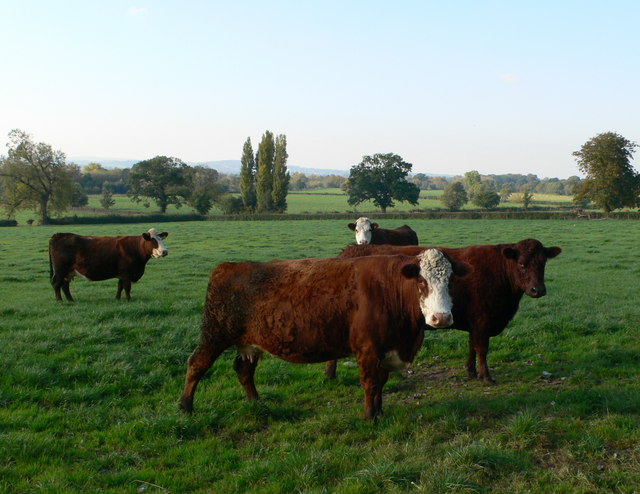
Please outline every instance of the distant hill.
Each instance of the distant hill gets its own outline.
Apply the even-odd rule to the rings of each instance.
[[[68,162],[72,162],[82,167],[90,163],[99,163],[106,168],[129,168],[141,160],[122,160],[102,158],[75,157],[77,158],[68,158]],[[230,174],[239,174],[241,166],[240,160],[216,160],[218,161],[194,162],[186,162],[191,166],[203,166],[214,169],[221,173]],[[306,175],[338,175],[348,177],[350,172],[349,170],[331,169],[311,168],[294,165],[287,165],[288,170],[292,173],[302,173]],[[453,177],[453,175],[426,173],[424,174],[428,176],[438,176]]]
[[[119,160],[103,158],[95,158],[80,157],[76,158],[69,158],[67,162],[72,162],[80,166],[85,166],[90,163],[99,163],[106,168],[129,168],[140,160]],[[195,162],[186,162],[191,166],[203,166],[217,170],[219,172],[229,174],[239,174],[241,166],[240,160],[219,160],[217,161]],[[288,170],[292,173],[299,172],[308,175],[314,174],[319,175],[334,175],[349,176],[349,170],[309,168],[292,165],[287,165]]]

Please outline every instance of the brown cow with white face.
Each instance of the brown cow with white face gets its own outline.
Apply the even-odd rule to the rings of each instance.
[[[229,347],[235,346],[237,351],[234,368],[249,400],[259,398],[254,383],[254,374],[259,356],[265,351],[284,360],[295,363],[312,363],[355,355],[360,369],[360,377],[365,396],[365,418],[375,418],[382,410],[382,388],[387,380],[389,371],[410,363],[421,345],[427,320],[434,329],[452,325],[449,282],[454,270],[462,275],[465,268],[459,263],[452,263],[439,250],[429,249],[417,256],[376,256],[354,259],[304,259],[287,261],[224,263],[214,268],[210,278],[202,321],[200,342],[189,359],[184,390],[180,400],[181,409],[191,413],[197,384],[219,355]]]
[[[130,298],[131,283],[139,280],[144,273],[147,261],[152,257],[159,258],[167,255],[168,251],[163,242],[169,233],[159,233],[152,227],[149,231],[137,236],[83,236],[70,233],[57,233],[52,236],[49,242],[50,278],[57,300],[62,300],[61,290],[69,301],[73,301],[69,286],[72,279],[76,275],[91,281],[99,281],[114,278],[119,278],[116,298],[120,300],[123,289],[128,302]]]
[[[469,353],[466,365],[467,374],[471,377],[477,376],[485,384],[495,383],[490,374],[487,359],[490,337],[500,334],[517,312],[523,293],[535,299],[547,294],[544,279],[546,261],[557,256],[563,251],[560,247],[544,247],[542,243],[535,239],[526,239],[519,242],[510,244],[480,245],[458,248],[435,247],[454,260],[468,264],[471,268],[470,274],[464,278],[454,278],[451,289],[451,295],[453,299],[453,327],[469,332]],[[349,258],[363,256],[389,254],[417,255],[430,247],[417,246],[355,245],[344,249],[339,257]],[[335,377],[336,361],[327,362],[326,373],[329,378]],[[478,369],[476,372],[476,355],[478,362]]]

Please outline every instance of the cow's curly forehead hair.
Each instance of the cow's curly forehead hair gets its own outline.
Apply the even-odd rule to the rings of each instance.
[[[433,282],[440,281],[441,282],[449,279],[452,273],[452,265],[442,252],[436,249],[427,249],[417,257],[420,259],[420,273],[428,282],[435,281]]]

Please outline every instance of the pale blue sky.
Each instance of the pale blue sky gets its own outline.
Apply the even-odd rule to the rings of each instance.
[[[473,169],[484,173],[534,173],[541,177],[566,177],[579,174],[572,152],[597,133],[613,131],[640,142],[640,0],[566,1],[413,1],[305,0],[285,1],[91,1],[0,0],[0,153],[5,155],[8,131],[16,127],[74,158],[146,159],[158,155],[174,156],[186,161],[240,159],[243,143],[249,135],[256,149],[264,130],[287,134],[290,166],[348,169],[367,154],[394,152],[413,164],[413,172],[460,174]]]

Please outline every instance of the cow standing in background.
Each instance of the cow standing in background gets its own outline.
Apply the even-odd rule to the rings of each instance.
[[[151,257],[158,258],[166,256],[168,251],[163,242],[169,233],[158,233],[154,227],[147,232],[137,236],[82,236],[71,233],[57,233],[52,236],[49,242],[50,278],[57,300],[62,300],[61,290],[69,301],[73,301],[69,285],[73,277],[77,275],[90,281],[98,281],[114,278],[119,278],[116,298],[120,299],[124,288],[126,300],[130,301],[131,283],[139,280],[144,273],[146,264]]]
[[[455,278],[452,284],[453,311],[454,323],[452,327],[469,332],[469,352],[465,367],[468,377],[477,377],[485,384],[495,384],[490,374],[487,359],[490,337],[500,334],[517,312],[521,298],[525,294],[533,298],[538,298],[547,294],[544,279],[546,261],[559,255],[562,249],[558,247],[544,247],[542,243],[535,239],[526,239],[516,243],[491,245],[481,245],[458,248],[436,247],[450,258],[471,265],[471,273],[463,279]],[[395,246],[353,245],[345,248],[339,256],[347,258],[372,255],[391,254],[416,255],[430,247],[416,246]],[[329,361],[324,372],[328,378],[335,378],[336,361]],[[479,364],[476,371],[476,356]]]
[[[376,245],[386,244],[395,245],[418,245],[418,238],[416,232],[406,225],[393,229],[387,229],[379,228],[378,223],[372,223],[370,219],[365,217],[361,217],[354,223],[349,223],[348,228],[355,232],[356,242],[359,245],[375,244]]]
[[[266,262],[221,263],[211,272],[201,326],[200,343],[188,360],[184,391],[180,399],[180,406],[183,411],[192,412],[194,395],[197,384],[221,353],[233,345],[238,350],[233,366],[249,400],[258,399],[253,375],[263,350],[291,363],[312,363],[355,355],[360,369],[360,378],[365,397],[365,419],[374,418],[382,412],[382,389],[388,378],[389,370],[401,368],[413,360],[423,340],[426,322],[436,329],[452,325],[449,280],[454,271],[464,274],[464,265],[452,263],[439,250],[429,249],[417,256],[375,256],[353,259],[306,259]]]

